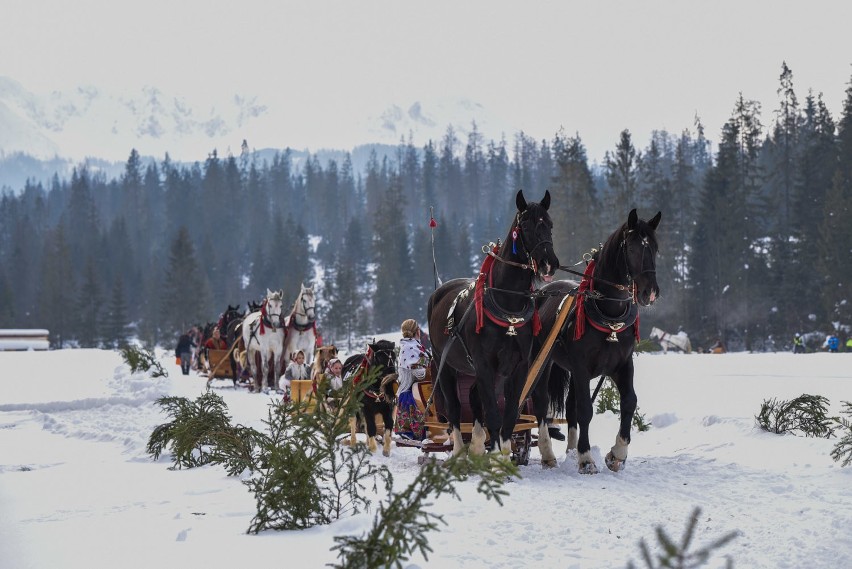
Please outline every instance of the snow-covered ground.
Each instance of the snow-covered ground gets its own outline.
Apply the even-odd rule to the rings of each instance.
[[[741,568],[852,567],[852,467],[842,468],[829,457],[835,440],[772,435],[755,428],[754,416],[765,398],[787,399],[806,393],[827,396],[834,412],[852,398],[852,354],[736,354],[716,355],[642,354],[636,360],[639,409],[654,426],[647,432],[635,433],[625,470],[612,474],[602,463],[618,429],[615,415],[595,415],[591,429],[592,452],[602,472],[591,477],[577,473],[576,457],[558,450],[559,468],[542,471],[535,448],[530,465],[521,469],[523,477],[506,485],[509,492],[502,507],[477,494],[473,481],[461,486],[462,501],[440,498],[429,509],[443,515],[448,525],[428,538],[435,551],[428,559],[414,558],[408,567],[512,568],[521,566],[574,568],[623,567],[631,559],[639,562],[639,539],[655,545],[654,528],[659,525],[678,539],[693,508],[702,507],[694,543],[705,544],[735,529],[741,534],[714,557],[709,567],[720,567],[726,554]],[[167,394],[194,398],[204,391],[204,378],[182,375],[168,352],[160,354],[168,379],[130,373],[117,352],[93,350],[58,351],[0,353],[0,567],[14,569],[114,569],[118,567],[320,567],[335,560],[333,536],[359,534],[371,525],[370,513],[301,532],[245,533],[255,512],[254,499],[245,486],[216,466],[171,472],[169,455],[154,463],[144,450],[153,427],[167,420],[153,400]],[[269,397],[221,388],[234,421],[261,428]],[[400,488],[418,475],[418,449],[394,447],[391,458],[374,457],[390,467]]]

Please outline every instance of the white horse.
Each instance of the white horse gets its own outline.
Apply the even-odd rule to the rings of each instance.
[[[300,350],[304,352],[307,364],[311,364],[316,346],[317,337],[316,326],[315,295],[312,288],[306,287],[302,283],[300,292],[294,303],[293,308],[286,319],[286,337],[284,349],[284,353],[290,360],[294,359],[296,353]]]
[[[246,352],[246,359],[254,381],[254,390],[259,393],[263,388],[265,380],[269,389],[278,389],[278,382],[283,368],[283,350],[285,335],[284,321],[282,317],[283,307],[283,291],[271,291],[267,290],[267,294],[260,311],[250,313],[243,319],[242,332],[242,337]]]
[[[649,338],[655,340],[660,344],[665,354],[671,348],[687,353],[691,353],[692,349],[690,340],[685,332],[681,331],[674,335],[667,333],[656,327],[653,326]]]

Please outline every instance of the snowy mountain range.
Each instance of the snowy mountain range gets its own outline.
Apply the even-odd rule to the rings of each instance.
[[[421,146],[430,140],[439,143],[451,125],[463,146],[474,122],[486,140],[510,139],[519,129],[502,121],[476,102],[465,99],[382,103],[343,115],[339,109],[293,109],[257,95],[232,94],[204,102],[193,101],[155,87],[145,87],[136,92],[112,93],[90,86],[80,86],[72,90],[34,93],[12,78],[0,76],[0,162],[25,155],[39,162],[50,160],[66,164],[69,168],[89,158],[122,164],[134,147],[141,155],[162,159],[167,152],[173,160],[190,162],[204,159],[214,148],[221,155],[239,153],[243,139],[254,149],[350,150],[364,144],[398,144],[402,139]],[[0,165],[0,185],[15,187],[19,181]]]

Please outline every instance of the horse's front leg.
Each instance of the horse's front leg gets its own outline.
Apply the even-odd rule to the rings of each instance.
[[[633,379],[634,372],[633,363],[631,357],[613,378],[620,393],[620,427],[614,445],[606,456],[605,461],[609,469],[616,472],[622,469],[628,454],[628,446],[631,440],[630,434],[633,418],[637,405],[637,397],[634,390]]]
[[[384,424],[383,441],[383,455],[389,458],[391,447],[391,433],[393,432],[394,424],[392,410],[392,405],[389,403],[384,403],[381,405],[382,409],[382,415]]]
[[[375,418],[375,409],[370,405],[365,404],[363,407],[363,415],[366,427],[368,442],[368,447],[371,453],[375,453],[377,450],[377,445],[376,441],[377,429]]]
[[[543,371],[538,383],[532,393],[532,398],[536,420],[538,427],[538,446],[541,456],[542,468],[553,468],[557,466],[556,458],[552,446],[552,441],[548,431],[548,427],[546,421],[550,406],[550,401],[548,391],[548,381],[551,366],[547,366]]]
[[[584,374],[572,373],[571,382],[571,388],[575,393],[577,418],[579,429],[577,446],[578,458],[578,471],[582,474],[596,474],[598,470],[590,451],[589,432],[589,427],[593,414],[593,407],[590,394],[589,384],[590,378]]]
[[[501,452],[505,455],[511,455],[512,451],[512,441],[515,425],[516,427],[520,414],[519,407],[523,402],[520,401],[521,395],[528,371],[528,365],[521,362],[515,368],[509,376],[504,387],[504,391],[505,403],[502,418]]]
[[[454,373],[448,372],[448,366],[442,370],[440,377],[437,380],[440,386],[440,392],[439,396],[443,396],[444,400],[447,421],[451,430],[450,434],[453,443],[452,456],[459,456],[464,450],[464,443],[462,437],[460,424],[461,406],[458,396],[457,387],[457,379]]]

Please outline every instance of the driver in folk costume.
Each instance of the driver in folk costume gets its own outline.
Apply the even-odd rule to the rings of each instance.
[[[402,337],[397,363],[398,380],[397,399],[397,413],[393,429],[403,438],[421,441],[424,437],[424,418],[416,404],[412,392],[412,388],[415,382],[425,378],[426,370],[429,360],[427,352],[420,342],[421,335],[419,326],[414,319],[406,319],[401,326]]]

